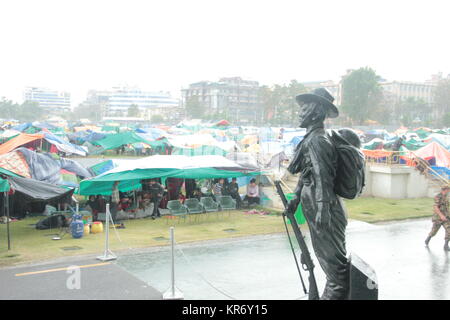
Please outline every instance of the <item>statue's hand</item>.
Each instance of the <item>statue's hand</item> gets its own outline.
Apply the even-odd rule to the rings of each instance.
[[[326,228],[330,228],[331,217],[330,216],[330,206],[328,202],[318,202],[318,208],[316,217],[315,222],[317,227],[322,228],[322,227]]]
[[[294,214],[297,208],[299,203],[299,199],[297,197],[293,199],[289,202],[287,211],[292,212],[290,213]]]

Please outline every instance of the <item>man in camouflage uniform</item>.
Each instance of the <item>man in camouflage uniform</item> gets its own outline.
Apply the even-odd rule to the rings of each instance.
[[[432,219],[433,225],[432,229],[425,241],[425,243],[427,246],[432,237],[436,235],[439,230],[442,225],[445,230],[445,241],[444,250],[450,251],[449,245],[450,237],[450,222],[449,203],[447,197],[447,195],[450,190],[450,186],[445,186],[441,188],[441,192],[435,196],[434,214]]]

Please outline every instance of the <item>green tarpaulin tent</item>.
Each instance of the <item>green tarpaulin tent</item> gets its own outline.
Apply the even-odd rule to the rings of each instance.
[[[419,130],[415,130],[414,133],[415,133],[422,139],[424,139],[428,137],[432,132],[422,129],[417,129]]]
[[[170,177],[188,179],[199,179],[228,178],[255,175],[260,175],[261,172],[248,170],[232,161],[220,156],[198,156],[190,157],[179,155],[158,155],[130,161],[94,178],[81,181],[79,190],[79,194],[84,195],[110,195],[115,181],[120,181],[118,186],[120,191],[127,191],[141,188],[140,182],[145,179],[158,178],[166,179]]]
[[[182,155],[188,156],[209,155],[215,155],[226,156],[227,152],[221,148],[215,146],[204,145],[198,148],[183,148],[175,147],[172,152],[172,155]]]
[[[8,181],[9,180],[3,179],[0,178],[0,192],[6,192],[10,190],[10,185]]]
[[[117,148],[123,145],[131,144],[136,143],[145,143],[149,145],[153,148],[160,147],[164,147],[169,142],[165,139],[157,140],[153,141],[149,141],[140,136],[131,130],[127,132],[119,133],[109,135],[103,139],[93,142],[94,145],[97,145],[103,148],[103,150],[109,150]]]
[[[415,139],[411,139],[405,142],[404,143],[405,147],[409,150],[414,151],[419,149],[425,146],[428,143],[422,143],[424,142],[416,141]]]

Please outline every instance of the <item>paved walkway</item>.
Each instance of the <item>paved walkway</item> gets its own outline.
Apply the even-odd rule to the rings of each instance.
[[[93,300],[97,299],[112,300],[144,299],[149,300],[155,300],[162,299],[162,294],[141,280],[135,277],[117,265],[117,261],[103,262],[93,259],[72,259],[68,262],[64,262],[35,265],[23,267],[0,269],[0,299],[4,300],[15,299],[33,300],[82,299]]]
[[[293,257],[285,234],[269,235],[199,242],[191,244],[177,245],[175,274],[177,287],[183,292],[186,299],[281,299],[290,300],[304,298]],[[117,261],[105,264],[92,257],[70,258],[50,263],[0,269],[0,299],[162,299],[162,294],[170,285],[170,246],[120,252]],[[431,219],[412,220],[373,225],[356,221],[350,222],[347,231],[347,250],[356,253],[374,268],[379,278],[379,299],[450,299],[450,253],[443,250],[443,230],[432,240],[428,249],[423,242],[431,227]],[[313,255],[319,291],[324,287],[324,276]],[[66,268],[73,265],[79,266],[80,282],[75,281],[75,273],[69,274]],[[73,288],[79,283],[80,289]]]
[[[176,285],[184,294],[186,299],[277,299],[290,300],[304,298],[291,250],[285,233],[272,235],[257,236],[179,245],[176,254]],[[379,299],[435,299],[439,300],[450,299],[450,252],[443,251],[444,233],[442,229],[426,249],[424,241],[431,228],[431,218],[373,225],[357,221],[351,221],[347,229],[347,247],[349,252],[354,252],[375,269],[379,283]],[[145,253],[122,256],[118,263],[130,272],[159,290],[165,290],[169,285],[170,276],[169,269],[170,253],[168,248],[160,248]],[[319,291],[323,290],[325,277],[313,253],[313,259],[316,266],[315,270]],[[310,236],[305,232],[308,243]],[[307,274],[303,272],[305,280]]]

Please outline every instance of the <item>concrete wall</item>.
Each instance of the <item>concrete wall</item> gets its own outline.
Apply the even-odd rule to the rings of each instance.
[[[366,186],[362,196],[368,196],[399,199],[410,198],[431,197],[438,192],[437,188],[433,186],[425,176],[421,175],[418,171],[411,167],[405,166],[398,166],[368,165],[366,168]]]

